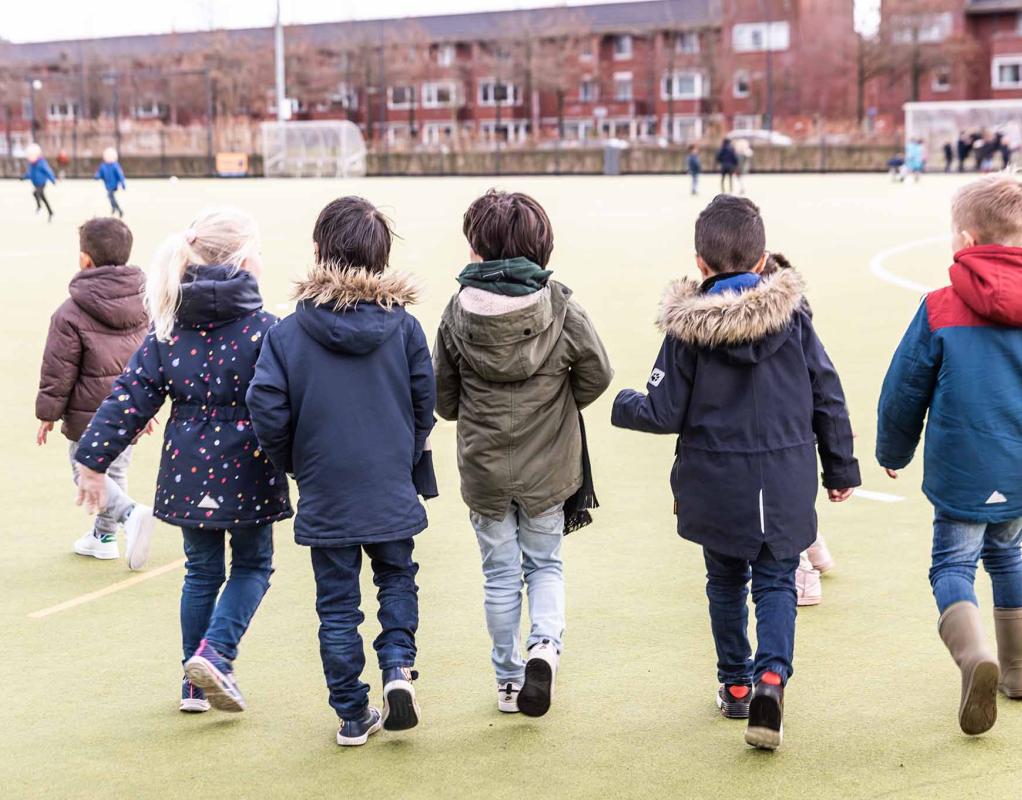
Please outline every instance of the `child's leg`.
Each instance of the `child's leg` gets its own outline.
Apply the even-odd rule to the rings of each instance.
[[[976,567],[983,549],[986,524],[954,520],[937,511],[933,525],[932,561],[929,576],[933,593],[940,613],[955,603],[964,601],[978,605],[974,587]]]
[[[783,686],[794,671],[792,666],[797,608],[796,573],[799,563],[799,556],[777,560],[765,545],[759,555],[751,564],[752,596],[756,608],[757,630],[757,651],[752,675],[757,683],[765,672],[773,672],[780,676]]]
[[[527,585],[531,626],[526,650],[545,639],[549,640],[560,654],[565,627],[565,584],[561,554],[564,526],[563,504],[558,506],[536,517],[530,517],[523,511],[519,511],[519,525],[518,538],[521,549],[525,581]]]
[[[137,504],[126,493],[126,471],[130,464],[131,448],[129,447],[122,455],[111,464],[106,474],[105,486],[107,493],[106,507],[97,515],[94,527],[94,534],[98,538],[112,540],[116,538],[117,525],[123,523]],[[78,447],[78,442],[69,442],[69,454],[74,482],[78,485],[78,469],[75,457]]]
[[[370,557],[379,603],[378,617],[381,627],[381,632],[374,643],[381,671],[396,667],[414,667],[416,653],[415,636],[418,625],[418,610],[417,587],[415,582],[418,566],[412,556],[415,541],[411,538],[367,546],[365,550]]]
[[[1004,523],[992,524],[987,527],[982,550],[982,561],[992,583],[994,606],[1000,609],[1011,609],[1022,608],[1022,518]]]
[[[238,644],[245,633],[269,586],[272,573],[273,545],[272,524],[255,528],[231,530],[231,569],[222,593],[217,602],[204,637],[212,647],[226,659],[232,662],[237,656]]]
[[[116,196],[116,189],[114,190],[109,190],[108,195],[111,206],[111,212],[123,216],[123,211],[119,205]]]
[[[180,613],[184,661],[194,655],[206,633],[216,605],[217,596],[225,578],[224,531],[193,528],[182,528],[186,565],[186,572],[181,596]]]
[[[41,199],[43,195],[40,187],[33,187],[33,196],[35,200],[36,204],[36,211],[38,212],[42,207],[42,203]]]
[[[39,187],[38,192],[38,200],[40,200],[45,207],[49,215],[49,216],[53,217],[53,211],[51,207],[45,194],[45,187]]]
[[[520,628],[522,576],[522,556],[518,539],[518,510],[513,505],[506,517],[500,521],[490,520],[473,513],[471,519],[476,532],[481,553],[484,578],[484,603],[487,625],[493,643],[492,660],[498,684],[510,682],[521,685],[524,678],[525,665],[520,652]]]
[[[747,633],[748,619],[748,584],[751,574],[749,562],[704,549],[704,557],[707,573],[706,593],[708,598],[711,627],[717,654],[718,681],[726,685],[747,685],[752,683],[752,655]]]
[[[311,547],[311,558],[315,576],[317,596],[316,608],[320,621],[319,635],[321,657],[329,693],[329,702],[342,720],[357,720],[363,716],[368,705],[369,686],[359,679],[365,665],[363,644],[357,628],[365,618],[360,607],[359,576],[363,551],[357,546],[333,548]]]

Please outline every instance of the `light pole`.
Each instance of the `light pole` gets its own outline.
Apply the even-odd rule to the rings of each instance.
[[[773,83],[772,44],[771,40],[772,28],[772,16],[770,6],[771,0],[761,0],[761,6],[764,12],[765,22],[765,46],[766,50],[765,63],[766,95],[766,106],[763,123],[764,127],[767,131],[772,131],[773,123]]]
[[[290,107],[286,108],[285,59],[284,33],[281,18],[281,1],[277,0],[276,5],[275,34],[275,79],[277,120],[282,122],[290,119]]]
[[[37,141],[38,125],[36,116],[36,92],[42,89],[43,85],[41,80],[31,78],[26,76],[29,92],[29,110],[31,139],[33,143]]]

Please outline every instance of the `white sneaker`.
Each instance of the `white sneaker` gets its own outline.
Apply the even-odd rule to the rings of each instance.
[[[550,640],[544,639],[529,650],[529,656],[525,668],[525,679],[518,696],[517,702],[519,711],[528,716],[539,717],[547,713],[553,698],[555,678],[559,660],[559,653]]]
[[[144,568],[149,558],[151,541],[155,525],[155,520],[152,507],[136,504],[124,524],[126,536],[126,549],[125,556],[130,570],[139,570]]]
[[[519,713],[518,700],[519,693],[521,687],[517,684],[512,682],[508,682],[503,685],[498,687],[498,708],[500,712],[507,713]]]
[[[120,555],[116,538],[108,542],[103,542],[90,531],[75,541],[73,548],[75,553],[84,556],[88,556],[103,560],[117,559]]]

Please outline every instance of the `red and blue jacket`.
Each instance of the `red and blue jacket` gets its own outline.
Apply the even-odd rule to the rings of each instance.
[[[878,408],[877,460],[886,468],[901,469],[911,462],[926,422],[923,491],[937,509],[955,519],[980,522],[1000,522],[1022,517],[1022,248],[983,245],[959,250],[950,269],[951,285],[928,294],[900,343],[885,378]]]

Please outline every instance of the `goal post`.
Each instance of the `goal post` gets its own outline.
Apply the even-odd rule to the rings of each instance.
[[[919,138],[923,140],[928,159],[933,164],[943,163],[943,148],[946,142],[955,147],[960,133],[964,131],[968,135],[978,133],[984,136],[1000,133],[1003,139],[1017,149],[1022,143],[1022,100],[967,100],[963,101],[929,102],[911,102],[904,105],[906,142]]]
[[[261,123],[263,170],[265,177],[352,177],[365,175],[367,150],[364,139],[357,125],[349,121],[278,121]]]

